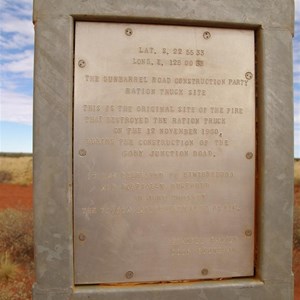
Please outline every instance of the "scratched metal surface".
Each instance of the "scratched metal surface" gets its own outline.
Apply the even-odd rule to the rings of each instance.
[[[74,119],[74,250],[75,280],[76,284],[184,280],[249,276],[253,275],[254,229],[255,125],[254,31],[243,30],[174,26],[77,22],[75,37]]]

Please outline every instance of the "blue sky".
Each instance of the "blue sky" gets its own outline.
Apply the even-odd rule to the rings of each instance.
[[[34,32],[32,22],[32,0],[0,0],[0,152],[32,152],[32,110],[33,78],[33,46]]]
[[[295,129],[294,136],[294,156],[300,159],[300,0],[295,0],[296,9],[295,18],[295,25],[294,48],[294,131]]]
[[[0,0],[0,152],[32,152],[32,116],[33,72],[33,48],[34,32],[32,22],[32,0]],[[300,158],[300,0],[295,0],[296,8],[296,33],[294,39],[294,104],[295,112],[294,116],[295,124],[295,157]]]

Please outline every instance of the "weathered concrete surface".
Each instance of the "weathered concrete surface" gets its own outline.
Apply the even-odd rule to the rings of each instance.
[[[97,299],[190,299],[284,300],[293,299],[293,277],[291,269],[292,253],[293,161],[292,65],[291,52],[294,9],[292,0],[239,1],[233,0],[219,1],[197,0],[176,1],[132,0],[125,1],[73,0],[34,0],[34,19],[36,36],[35,53],[34,124],[34,176],[36,284],[34,288],[34,300]],[[258,133],[257,148],[258,152],[257,171],[257,244],[256,277],[252,279],[201,282],[190,284],[166,285],[147,285],[136,287],[74,287],[73,270],[72,167],[73,73],[73,54],[74,24],[75,20],[87,20],[129,22],[177,24],[255,29],[257,40],[257,123]]]

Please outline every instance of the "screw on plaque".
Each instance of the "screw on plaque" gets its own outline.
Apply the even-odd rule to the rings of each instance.
[[[245,73],[245,77],[247,80],[251,80],[253,78],[253,74],[251,72],[247,72]]]
[[[125,33],[127,36],[131,36],[133,33],[132,29],[131,28],[127,28],[125,29]]]
[[[253,153],[252,152],[248,152],[246,155],[247,160],[248,159],[252,159],[253,157]]]
[[[86,62],[82,59],[78,61],[78,65],[80,68],[84,68],[86,66]]]
[[[86,236],[82,233],[80,233],[79,236],[79,240],[81,241],[85,241],[86,240]]]
[[[203,268],[201,272],[202,274],[204,276],[208,275],[208,269],[204,268],[204,270]]]
[[[80,157],[81,156],[85,156],[87,153],[88,152],[84,149],[80,149],[79,152]]]
[[[245,235],[248,237],[252,236],[252,230],[249,229],[245,231]]]
[[[209,39],[211,37],[211,33],[207,31],[206,30],[203,34],[203,38],[205,39]]]
[[[132,271],[127,271],[125,275],[126,278],[129,279],[133,278],[134,274]]]

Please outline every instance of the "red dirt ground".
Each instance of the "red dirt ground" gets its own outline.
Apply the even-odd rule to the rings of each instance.
[[[32,185],[26,186],[15,185],[9,184],[0,184],[0,209],[11,208],[13,208],[23,210],[28,210],[32,209]]]
[[[294,299],[296,300],[300,300],[300,249],[294,249],[293,256],[293,269],[295,278],[294,289]],[[300,186],[298,185],[299,186],[295,186],[294,193],[294,205],[298,207],[300,206]]]
[[[295,278],[294,287],[294,299],[296,300],[300,300],[300,249],[295,249],[293,253],[293,269]]]
[[[26,186],[15,185],[9,184],[0,184],[0,209],[11,208],[26,210],[32,209],[32,185]],[[294,262],[293,267],[295,278],[295,300],[300,300],[300,249],[294,249]],[[295,206],[300,206],[300,186],[295,187]]]

